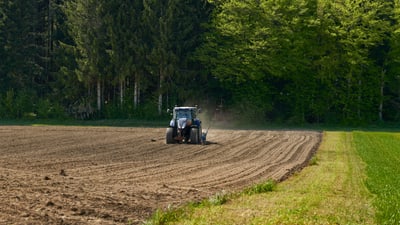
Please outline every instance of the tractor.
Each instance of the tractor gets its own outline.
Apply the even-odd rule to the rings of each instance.
[[[192,107],[176,107],[172,111],[172,118],[170,122],[169,126],[166,131],[166,144],[182,143],[201,144],[202,142],[202,127],[201,120],[196,115],[202,111],[196,107],[198,106]],[[169,113],[172,110],[168,110]]]

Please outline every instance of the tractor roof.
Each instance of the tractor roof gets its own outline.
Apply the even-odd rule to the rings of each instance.
[[[197,107],[188,107],[184,106],[186,107],[174,107],[174,110],[179,110],[180,109],[184,110],[197,109]]]

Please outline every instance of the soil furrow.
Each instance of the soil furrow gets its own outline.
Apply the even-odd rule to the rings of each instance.
[[[216,130],[211,129],[207,137],[208,145],[177,144],[173,145],[165,145],[165,128],[131,128],[44,126],[40,127],[16,126],[0,126],[0,202],[0,223],[15,224],[140,224],[158,208],[179,205],[189,201],[198,201],[222,190],[236,191],[271,178],[281,180],[305,165],[319,144],[322,135],[318,132],[304,131]]]

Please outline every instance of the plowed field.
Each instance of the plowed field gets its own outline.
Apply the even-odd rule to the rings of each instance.
[[[125,224],[130,223],[139,224],[151,215],[156,209],[179,205],[189,201],[195,201],[205,198],[223,190],[230,192],[240,190],[255,183],[262,182],[270,178],[281,180],[305,165],[320,143],[321,133],[306,131],[258,131],[236,130],[210,130],[207,137],[208,145],[197,145],[183,144],[169,145],[165,144],[165,128],[119,128],[97,127],[69,127],[55,126],[45,127],[0,126],[0,224]]]

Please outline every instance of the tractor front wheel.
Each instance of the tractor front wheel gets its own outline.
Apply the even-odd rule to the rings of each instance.
[[[197,128],[191,128],[190,139],[192,144],[198,144],[200,143],[199,134],[199,129]]]
[[[173,134],[173,129],[172,127],[168,127],[166,131],[166,144],[172,144],[176,142],[174,139]]]

